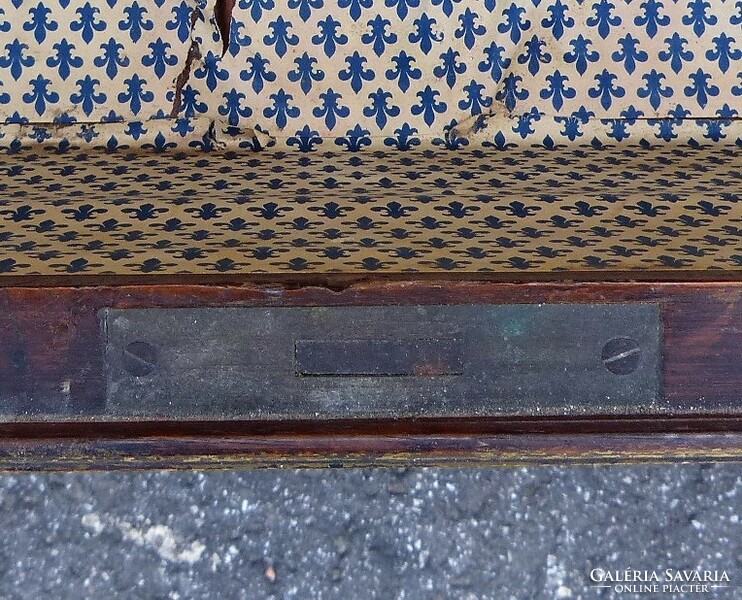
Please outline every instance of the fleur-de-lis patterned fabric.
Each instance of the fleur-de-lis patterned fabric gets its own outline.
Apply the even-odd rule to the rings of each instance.
[[[88,273],[93,274],[336,271],[461,271],[496,272],[658,269],[742,269],[742,0],[238,0],[225,24],[218,17],[229,12],[230,0],[4,0],[0,5],[0,274]]]
[[[510,273],[644,269],[742,269],[741,148],[720,148],[711,156],[704,147],[656,147],[532,149],[495,154],[476,151],[421,150],[347,153],[260,152],[195,153],[174,151],[161,153],[94,150],[43,154],[22,151],[6,157],[0,193],[0,271],[9,274],[97,274],[363,272],[371,273],[450,272]]]

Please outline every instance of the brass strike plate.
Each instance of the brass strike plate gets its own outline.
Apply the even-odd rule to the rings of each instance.
[[[106,416],[169,419],[328,419],[354,417],[382,417],[617,414],[661,412],[661,322],[659,305],[639,303],[523,305],[153,309],[106,309],[101,312],[106,358]]]

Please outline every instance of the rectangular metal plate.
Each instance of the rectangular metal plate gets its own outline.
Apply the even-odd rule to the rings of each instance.
[[[470,415],[599,414],[661,412],[661,325],[659,305],[634,303],[630,304],[593,304],[270,308],[120,309],[102,311],[107,373],[107,415],[114,417],[219,419],[224,418],[296,419]]]

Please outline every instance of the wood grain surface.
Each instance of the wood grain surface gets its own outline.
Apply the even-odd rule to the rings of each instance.
[[[363,464],[477,462],[517,464],[521,462],[736,459],[742,454],[742,282],[675,283],[671,282],[540,282],[524,283],[419,281],[359,283],[336,289],[318,286],[246,285],[161,285],[74,287],[0,287],[0,398],[15,411],[0,426],[0,468],[94,468],[132,466],[252,465],[355,463]],[[447,304],[596,303],[602,302],[657,302],[661,307],[664,331],[663,389],[670,414],[627,418],[551,418],[360,420],[274,423],[215,421],[105,423],[92,417],[105,409],[104,360],[98,311],[102,308],[271,306],[337,306]],[[60,415],[58,419],[39,418],[45,413]]]

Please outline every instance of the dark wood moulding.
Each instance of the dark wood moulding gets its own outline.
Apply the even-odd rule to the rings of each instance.
[[[331,283],[300,281],[145,284],[55,286],[26,281],[0,288],[0,397],[22,409],[0,422],[0,470],[65,469],[399,465],[528,464],[687,460],[739,460],[742,456],[742,281],[551,282],[439,281],[428,278],[411,281],[327,279]],[[394,305],[564,303],[605,303],[609,302],[650,302],[660,304],[663,326],[663,395],[667,410],[662,414],[625,416],[356,419],[325,421],[101,421],[105,399],[104,360],[98,311],[103,308]],[[50,421],[44,414],[63,415]]]

